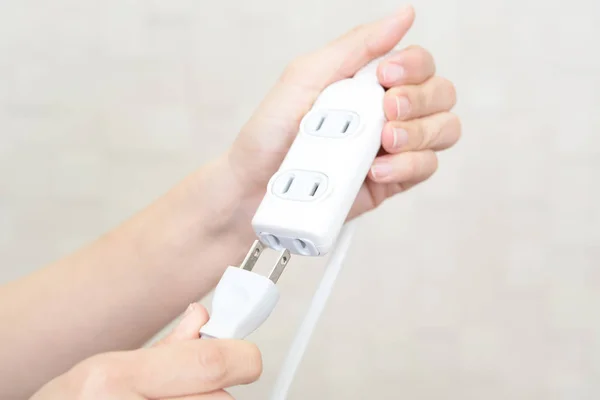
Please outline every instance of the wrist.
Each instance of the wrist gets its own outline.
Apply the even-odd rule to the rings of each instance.
[[[199,266],[205,271],[221,271],[228,265],[234,265],[242,260],[245,252],[255,238],[251,226],[252,212],[246,212],[243,191],[228,166],[227,158],[222,156],[208,163],[187,177],[144,210],[127,221],[117,229],[109,233],[106,238],[119,251],[135,254],[136,259],[144,260],[144,269],[169,270],[177,269],[183,277],[190,273],[195,279],[207,279],[207,274],[197,275]],[[212,278],[218,278],[219,273]]]
[[[258,203],[254,198],[263,196],[252,193],[250,188],[242,183],[239,176],[231,165],[229,154],[225,153],[204,166],[187,178],[173,190],[181,192],[183,196],[187,198],[186,202],[189,206],[190,213],[206,233],[221,240],[225,239],[241,245],[245,248],[256,238],[250,224]]]
[[[198,294],[198,285],[209,287],[220,275],[227,265],[236,265],[241,262],[246,251],[256,238],[250,223],[262,196],[259,192],[257,197],[258,201],[254,202],[249,194],[254,186],[241,185],[240,180],[231,167],[227,153],[211,161],[187,177],[162,197],[111,234],[114,243],[124,243],[133,248],[137,258],[149,261],[144,262],[144,267],[161,271],[177,269],[180,277],[186,277],[190,280],[202,280],[193,286]],[[200,265],[204,272],[198,275]]]

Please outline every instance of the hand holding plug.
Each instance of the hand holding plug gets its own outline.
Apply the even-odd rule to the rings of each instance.
[[[130,351],[107,353],[94,356],[74,366],[71,370],[49,382],[33,396],[31,400],[47,400],[62,399],[66,400],[85,399],[93,400],[116,399],[147,400],[153,399],[166,400],[223,400],[234,399],[224,390],[229,387],[251,383],[258,379],[262,371],[262,362],[260,353],[255,345],[246,341],[230,340],[199,340],[199,330],[208,322],[208,313],[201,305],[193,303],[189,307],[173,331],[151,347]]]

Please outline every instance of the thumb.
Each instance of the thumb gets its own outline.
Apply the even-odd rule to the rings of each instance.
[[[201,327],[207,323],[209,317],[207,310],[201,305],[197,303],[191,303],[188,307],[175,328],[165,337],[153,345],[155,346],[159,346],[176,342],[197,339],[199,339],[199,332]]]
[[[241,181],[254,183],[262,185],[279,166],[296,135],[301,118],[307,113],[322,90],[331,83],[353,76],[363,66],[393,49],[411,27],[414,20],[414,9],[410,6],[406,6],[386,18],[357,27],[318,51],[298,58],[289,65],[277,83],[242,130],[235,143],[230,154],[231,164]]]
[[[355,28],[318,51],[297,59],[290,65],[282,77],[282,82],[296,85],[300,85],[313,89],[317,95],[328,85],[339,80],[351,77],[361,68],[373,60],[384,55],[393,49],[406,34],[412,25],[415,17],[414,8],[409,5],[401,8],[393,14],[387,17]]]

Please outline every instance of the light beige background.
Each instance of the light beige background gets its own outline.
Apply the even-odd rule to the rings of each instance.
[[[436,55],[440,73],[457,82],[465,137],[455,149],[442,155],[439,172],[429,183],[386,204],[361,222],[360,233],[295,382],[291,399],[600,399],[600,85],[600,1],[537,1],[421,0],[415,3],[419,19],[404,44],[420,43]],[[294,2],[271,0],[210,2],[195,0],[5,0],[0,3],[0,282],[15,278],[69,252],[123,220],[228,145],[287,62],[296,55],[318,47],[349,28],[395,9],[400,3],[389,0],[306,0]],[[322,261],[296,259],[280,282],[284,297],[272,318],[253,338],[263,349],[266,371],[260,383],[233,391],[241,399],[265,399],[322,270]]]

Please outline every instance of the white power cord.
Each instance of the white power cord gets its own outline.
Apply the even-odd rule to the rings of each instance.
[[[353,223],[343,225],[381,145],[381,133],[385,120],[382,104],[385,91],[379,84],[375,73],[379,59],[368,64],[353,77],[333,83],[322,92],[309,112],[302,120],[299,132],[280,168],[269,181],[266,193],[252,221],[252,226],[258,237],[240,267],[228,267],[215,290],[210,321],[200,330],[201,338],[226,338],[243,339],[259,327],[270,315],[280,297],[276,283],[293,254],[309,256],[323,256],[332,251],[329,262],[303,322],[294,340],[276,383],[271,400],[285,399],[314,329],[333,287],[349,247],[354,229]],[[281,252],[268,278],[251,272],[266,245]]]
[[[339,237],[336,245],[331,255],[322,278],[312,300],[306,315],[293,341],[276,381],[272,395],[270,400],[285,400],[287,396],[296,373],[321,314],[329,297],[342,266],[346,255],[349,249],[355,229],[354,222],[349,222],[344,227]]]

